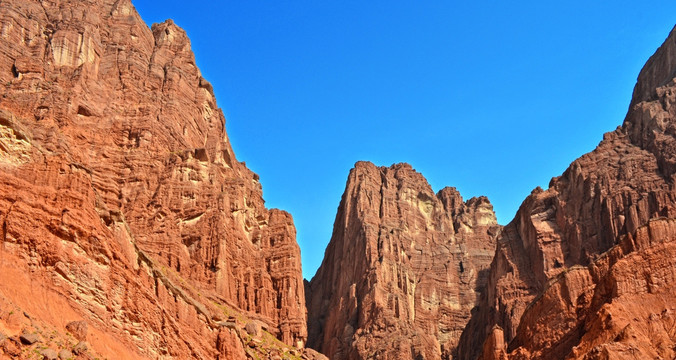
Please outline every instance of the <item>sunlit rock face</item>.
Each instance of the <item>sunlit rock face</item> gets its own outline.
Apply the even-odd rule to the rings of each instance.
[[[578,358],[582,359],[673,358],[676,337],[673,332],[674,289],[672,280],[676,265],[673,254],[674,227],[671,219],[676,217],[674,177],[676,170],[676,81],[676,35],[674,31],[651,58],[640,73],[628,114],[622,126],[606,134],[596,149],[573,162],[562,176],[552,179],[548,190],[536,189],[523,203],[515,218],[502,232],[488,278],[488,284],[477,309],[462,336],[457,354],[458,359],[529,359]]]
[[[308,345],[322,352],[332,359],[409,359],[413,358],[438,359],[448,356],[453,349],[486,282],[488,267],[495,249],[495,237],[500,231],[491,204],[485,197],[473,198],[465,202],[455,188],[446,188],[435,194],[423,176],[406,163],[380,168],[368,162],[358,162],[350,172],[334,225],[334,230],[321,267],[306,288],[308,311]]]
[[[303,346],[306,338],[306,315],[300,259],[292,218],[287,212],[265,208],[258,176],[236,160],[225,131],[223,114],[217,106],[211,85],[199,73],[186,33],[169,20],[148,28],[128,0],[64,1],[0,1],[0,218],[2,229],[0,257],[0,300],[29,314],[33,322],[60,329],[74,317],[86,319],[99,340],[89,339],[95,352],[109,358],[227,358],[223,344],[243,340],[220,327],[219,321],[231,315],[230,310],[262,322],[267,332],[288,345]]]

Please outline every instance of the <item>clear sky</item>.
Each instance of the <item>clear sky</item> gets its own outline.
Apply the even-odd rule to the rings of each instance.
[[[676,23],[676,2],[672,1],[385,1],[169,1],[131,0],[148,24],[171,18],[188,32],[202,75],[213,84],[218,103],[227,117],[226,128],[238,159],[260,175],[267,206],[288,210],[293,216],[302,253],[304,276],[311,279],[321,262],[348,173],[357,160],[368,160],[383,166],[406,161],[426,177],[436,192],[445,186],[456,186],[465,199],[484,194],[492,201],[500,224],[509,223],[523,200],[537,185],[546,189],[551,177],[560,175],[573,160],[594,148],[606,133],[623,122],[638,72]]]

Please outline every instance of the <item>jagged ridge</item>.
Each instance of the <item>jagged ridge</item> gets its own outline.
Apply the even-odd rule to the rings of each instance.
[[[537,189],[525,200],[514,219],[504,230],[498,241],[498,248],[490,270],[488,289],[463,334],[458,351],[458,358],[463,359],[526,358],[586,358],[621,358],[626,350],[639,358],[673,357],[674,338],[659,337],[659,343],[645,344],[655,341],[651,336],[620,336],[616,325],[593,326],[596,320],[610,314],[604,304],[639,301],[646,311],[655,313],[670,312],[671,308],[653,300],[641,290],[629,291],[626,296],[606,289],[608,279],[596,269],[603,261],[598,258],[654,218],[672,218],[676,216],[674,182],[676,151],[676,108],[673,104],[676,99],[674,76],[676,72],[676,36],[673,30],[666,41],[650,59],[640,73],[628,114],[622,126],[607,134],[595,150],[574,161],[562,176],[553,179],[548,190]],[[611,272],[623,274],[624,279],[611,280],[617,283],[629,281],[637,274],[625,269],[655,269],[651,265],[640,262],[640,256],[653,256],[656,262],[673,270],[675,264],[666,249],[663,257],[653,253],[654,248],[637,248],[639,254],[629,257],[622,266],[615,264]],[[561,298],[565,306],[552,299],[553,293],[562,287],[566,289]],[[634,310],[619,307],[611,312],[623,317]],[[675,235],[668,231],[660,234],[659,242],[668,242]],[[673,289],[656,287],[665,296],[671,296]],[[552,288],[549,284],[562,276],[563,280]],[[644,313],[634,319],[645,324]],[[538,319],[548,314],[555,317],[550,320]],[[663,274],[658,271],[657,283]],[[560,312],[551,312],[552,307]]]
[[[13,336],[21,331],[52,328],[62,332],[67,321],[83,319],[89,324],[94,354],[117,358],[220,358],[243,357],[245,352],[266,352],[265,345],[252,340],[251,347],[240,343],[252,337],[241,330],[247,322],[255,322],[274,337],[280,353],[294,346],[302,348],[306,337],[306,316],[299,250],[291,216],[281,210],[266,210],[258,177],[235,158],[224,128],[225,119],[216,104],[211,85],[200,75],[186,33],[170,20],[148,28],[128,0],[64,1],[3,1],[0,7],[0,86],[4,87],[0,100],[0,215],[3,233],[0,266],[0,299],[30,316],[27,323],[0,311],[0,332]],[[231,327],[220,326],[232,315]]]
[[[406,164],[379,167],[367,162],[358,162],[350,173],[336,219],[333,234],[321,266],[306,290],[309,313],[309,345],[333,359],[363,359],[376,357],[389,359],[438,358],[452,350],[486,281],[486,271],[495,247],[494,238],[500,230],[490,203],[485,197],[473,198],[465,202],[455,188],[446,188],[435,194],[423,176]]]

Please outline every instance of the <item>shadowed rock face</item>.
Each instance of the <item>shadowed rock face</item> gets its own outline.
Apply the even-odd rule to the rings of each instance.
[[[672,318],[674,289],[670,286],[676,268],[671,247],[676,234],[671,220],[649,223],[650,219],[676,217],[674,181],[676,170],[676,81],[676,35],[673,31],[640,73],[628,114],[622,126],[607,134],[595,150],[573,162],[563,175],[553,179],[548,190],[536,189],[524,202],[516,216],[499,237],[497,251],[490,268],[487,289],[461,339],[457,354],[459,359],[530,358],[574,358],[615,359],[634,356],[638,358],[673,357],[674,336]],[[644,245],[627,245],[637,241]]]
[[[160,357],[195,358],[227,357],[222,344],[232,336],[224,335],[215,320],[223,317],[223,306],[263,322],[267,330],[288,345],[302,345],[306,337],[306,316],[299,250],[290,214],[265,208],[258,176],[236,160],[225,131],[223,114],[217,106],[211,85],[199,74],[187,35],[170,20],[148,29],[128,0],[64,1],[0,1],[0,222],[3,226],[0,250],[0,297],[41,321],[61,329],[69,321],[84,317],[101,340],[91,344],[100,354],[115,358]],[[34,298],[39,288],[40,300]]]
[[[454,188],[445,188],[435,195],[425,178],[405,163],[381,168],[366,162],[358,162],[350,173],[334,226],[334,230],[321,267],[306,288],[308,311],[308,345],[335,359],[409,359],[413,358],[438,359],[449,354],[455,345],[485,284],[487,268],[495,248],[494,238],[500,230],[490,203],[485,197],[473,198],[465,202]]]

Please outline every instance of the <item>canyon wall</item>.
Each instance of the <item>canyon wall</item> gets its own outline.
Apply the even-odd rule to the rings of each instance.
[[[605,358],[640,358],[673,358],[673,348],[648,350],[656,339],[646,330],[659,323],[659,319],[670,317],[673,289],[668,285],[676,264],[670,254],[673,227],[669,221],[659,233],[653,233],[651,219],[676,217],[674,181],[676,170],[676,81],[676,34],[673,30],[666,41],[650,59],[640,73],[627,116],[622,126],[606,134],[596,149],[574,161],[562,176],[552,179],[548,190],[537,189],[524,201],[515,218],[504,230],[497,241],[498,247],[490,269],[487,288],[460,341],[456,358],[462,359],[514,357],[519,358]],[[655,331],[663,348],[674,345],[673,331]],[[632,255],[624,241],[627,237],[651,239],[643,242],[658,245],[631,246]],[[618,329],[619,323],[633,328],[621,335]],[[633,326],[621,319],[630,318],[635,315]],[[591,343],[599,346],[590,350]]]
[[[242,331],[245,322],[256,322],[276,345],[302,347],[306,338],[306,314],[299,248],[291,215],[281,210],[266,210],[258,177],[235,158],[224,127],[225,120],[209,82],[200,75],[186,33],[170,20],[148,27],[128,0],[60,1],[0,1],[0,221],[2,228],[0,259],[0,339],[24,331],[43,333],[52,328],[58,334],[71,319],[88,322],[92,352],[111,358],[235,358],[244,356]]]
[[[423,178],[405,164],[380,169],[368,163],[358,163],[350,174],[322,266],[307,287],[309,345],[336,359],[428,359],[445,358],[468,359],[586,359],[673,358],[676,339],[673,302],[676,289],[671,285],[676,269],[673,252],[676,229],[672,219],[676,217],[674,181],[676,174],[676,36],[674,31],[641,71],[624,125],[605,135],[596,149],[574,161],[562,175],[551,180],[548,190],[537,188],[526,198],[512,222],[502,229],[496,225],[488,201],[482,198],[463,203],[456,191],[445,189],[435,196]],[[489,268],[485,268],[491,246],[496,245]]]
[[[484,196],[464,201],[456,189],[446,188],[435,194],[423,176],[404,163],[383,167],[359,161],[349,175],[325,257],[314,279],[304,284],[292,217],[284,211],[265,208],[258,176],[235,158],[211,84],[200,75],[186,33],[169,20],[148,28],[128,0],[58,1],[0,1],[0,191],[0,358],[30,358],[31,351],[66,350],[81,358],[156,359],[323,358],[313,348],[335,359],[595,359],[674,358],[676,343],[675,298],[676,256],[676,34],[674,30],[641,71],[626,119],[616,130],[606,134],[596,149],[576,160],[544,190],[537,188],[526,198],[512,222],[503,228],[497,224],[490,202]]]
[[[438,359],[449,354],[454,347],[487,280],[488,266],[495,248],[495,237],[500,231],[491,204],[485,197],[473,198],[465,202],[455,188],[445,188],[435,194],[423,176],[406,163],[381,168],[367,162],[358,162],[350,173],[335,221],[333,234],[320,268],[306,289],[308,312],[308,345],[334,359]]]

